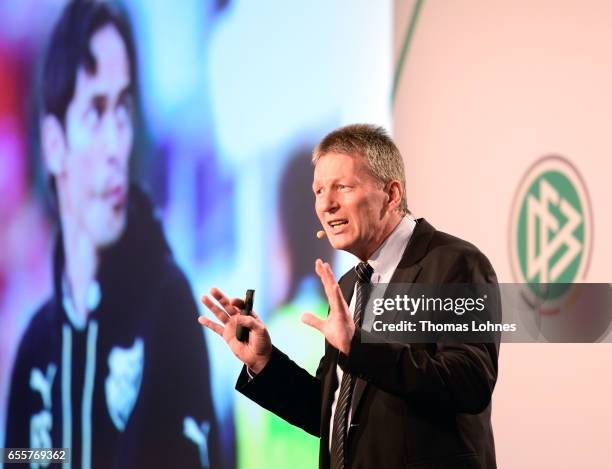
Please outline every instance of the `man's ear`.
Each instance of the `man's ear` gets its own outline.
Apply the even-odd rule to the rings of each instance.
[[[387,202],[390,209],[394,210],[399,207],[403,196],[403,192],[402,187],[400,182],[396,180],[392,180],[387,183],[385,189],[388,198]]]
[[[41,124],[41,142],[43,157],[47,171],[54,176],[58,176],[62,174],[65,168],[66,148],[66,143],[63,128],[57,117],[48,113],[43,118]]]

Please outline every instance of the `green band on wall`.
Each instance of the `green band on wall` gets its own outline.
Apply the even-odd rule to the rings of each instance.
[[[397,88],[399,84],[405,60],[413,35],[421,8],[425,0],[416,0],[412,12],[408,27],[405,34],[401,50],[395,67],[393,85],[390,100],[391,98],[391,105],[394,105]]]

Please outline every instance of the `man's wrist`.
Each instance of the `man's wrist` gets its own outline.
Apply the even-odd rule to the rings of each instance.
[[[255,376],[261,372],[266,366],[270,360],[271,356],[271,352],[266,356],[262,357],[262,359],[250,364],[246,364],[247,372],[251,375]]]

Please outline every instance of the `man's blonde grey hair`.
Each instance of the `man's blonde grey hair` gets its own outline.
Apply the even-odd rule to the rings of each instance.
[[[369,124],[354,124],[339,128],[326,135],[313,150],[312,161],[315,166],[320,158],[331,153],[336,153],[354,157],[361,157],[369,170],[372,176],[385,185],[392,180],[396,180],[400,182],[403,194],[398,210],[402,216],[410,213],[407,206],[405,184],[405,174],[403,160],[397,147],[384,128]]]

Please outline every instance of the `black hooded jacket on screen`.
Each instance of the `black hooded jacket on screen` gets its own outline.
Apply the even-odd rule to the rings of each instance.
[[[136,186],[130,189],[127,227],[120,240],[102,253],[97,279],[99,285],[97,306],[89,315],[84,325],[75,326],[66,311],[64,289],[64,254],[61,233],[58,237],[53,259],[53,296],[34,316],[21,341],[12,374],[7,422],[5,447],[22,448],[47,447],[71,449],[71,467],[100,468],[216,467],[216,428],[211,396],[208,362],[203,333],[196,320],[197,308],[187,280],[175,262],[149,200]]]

